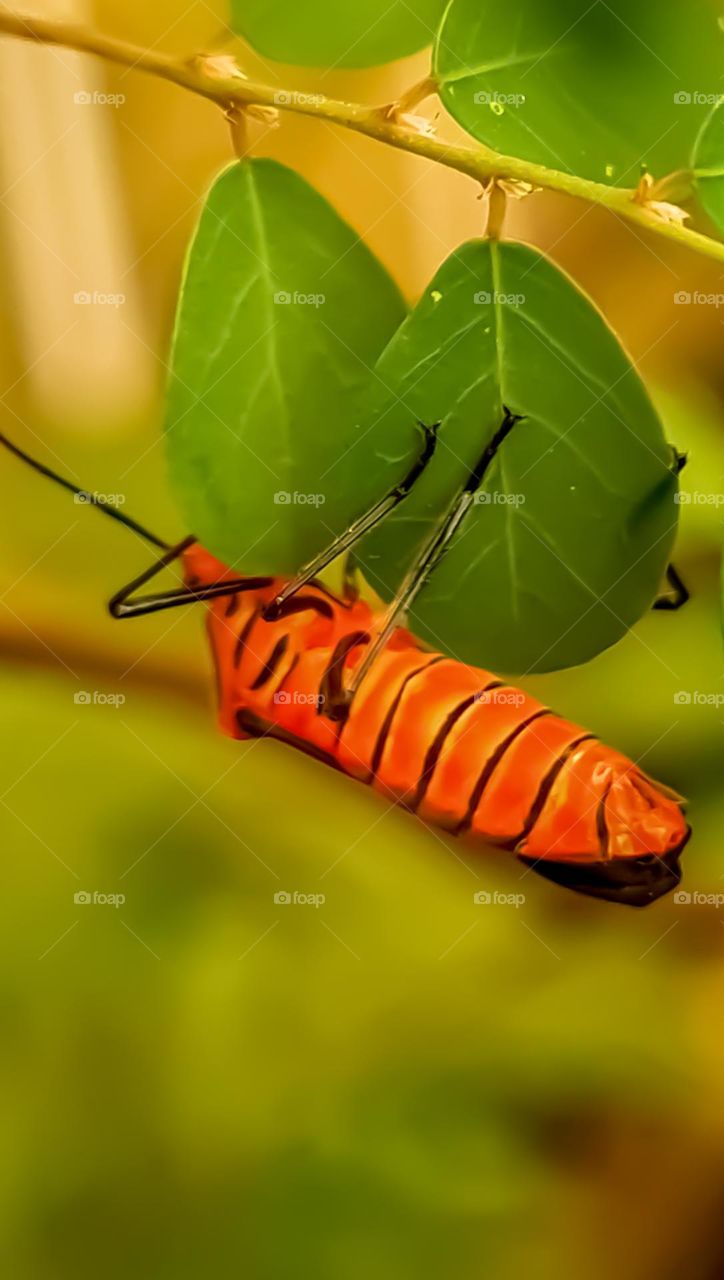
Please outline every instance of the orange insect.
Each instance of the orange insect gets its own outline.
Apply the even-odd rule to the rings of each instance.
[[[292,582],[269,577],[237,577],[191,537],[171,549],[126,515],[91,495],[86,499],[164,551],[161,559],[109,602],[114,617],[134,616],[195,601],[208,602],[208,631],[217,674],[220,729],[234,738],[274,737],[367,784],[434,825],[482,845],[504,848],[544,877],[588,895],[644,907],[680,883],[679,856],[690,835],[679,796],[646,776],[635,764],[531,697],[487,672],[430,651],[395,621],[398,610],[377,614],[351,590],[340,600],[317,582],[313,571],[332,556],[321,557]],[[340,541],[348,546],[407,493],[426,460],[425,453],[405,481]],[[180,556],[186,585],[161,596],[134,596],[135,591]],[[0,437],[13,454],[74,492],[83,492]]]

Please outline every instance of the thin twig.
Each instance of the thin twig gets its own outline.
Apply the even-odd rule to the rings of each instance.
[[[96,55],[111,61],[167,80],[220,105],[226,113],[234,107],[259,104],[328,121],[409,153],[415,154],[463,173],[480,183],[495,176],[566,194],[600,206],[672,242],[724,263],[724,243],[664,219],[635,199],[633,189],[613,187],[518,158],[496,153],[488,148],[452,145],[405,127],[379,108],[343,102],[319,95],[279,89],[248,79],[241,74],[225,75],[218,65],[222,60],[199,56],[181,61],[74,24],[28,16],[0,9],[0,33],[38,43],[60,46]]]

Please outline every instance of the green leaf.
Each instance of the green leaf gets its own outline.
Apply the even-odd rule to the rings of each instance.
[[[190,529],[220,559],[244,572],[292,573],[337,533],[398,474],[383,462],[368,483],[352,448],[360,436],[358,400],[378,356],[404,317],[404,304],[387,272],[325,199],[292,171],[266,159],[233,165],[218,178],[209,195],[189,255],[177,318],[167,410],[167,448],[172,482]],[[407,424],[407,441],[414,435],[414,424]]]
[[[721,108],[721,103],[717,103],[705,120],[695,144],[692,162],[696,180],[696,184],[702,204],[715,223],[720,232],[724,233],[724,112]]]
[[[376,372],[386,391],[377,393],[371,416],[393,439],[410,414],[430,423],[441,421],[437,453],[407,500],[363,548],[362,565],[372,586],[387,600],[395,593],[415,553],[444,514],[503,421],[505,409],[522,417],[501,445],[473,505],[419,598],[409,621],[412,631],[459,659],[510,673],[553,670],[585,661],[618,640],[648,608],[656,594],[674,539],[678,513],[673,453],[637,373],[598,311],[567,277],[533,249],[515,244],[480,241],[467,244],[449,258],[381,357]]]
[[[445,6],[445,0],[338,0],[278,0],[273,4],[268,0],[232,0],[232,23],[234,30],[262,54],[277,61],[320,67],[367,67],[392,61],[414,53],[432,43]]]
[[[575,0],[522,0],[503,6],[488,0],[451,0],[437,41],[434,62],[444,103],[456,120],[473,136],[494,149],[595,180],[634,187],[643,164],[659,177],[688,164],[692,144],[706,112],[719,94],[724,36],[710,0],[691,0],[686,4],[652,4],[650,0],[611,0],[586,6]]]

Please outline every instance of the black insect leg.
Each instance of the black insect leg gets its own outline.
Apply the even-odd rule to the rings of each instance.
[[[342,582],[343,598],[346,604],[353,605],[359,600],[360,590],[358,577],[359,571],[359,563],[355,551],[350,548],[345,558],[342,573]]]
[[[412,605],[439,562],[475,500],[475,496],[498,450],[511,430],[521,418],[506,409],[504,419],[471,472],[463,488],[452,502],[445,516],[414,561],[384,618],[383,624],[358,667],[350,684],[335,703],[325,706],[324,713],[333,719],[345,719],[355,694],[399,624],[402,617]]]
[[[414,485],[426,468],[435,452],[439,423],[431,428],[419,423],[424,435],[423,449],[412,467],[401,483],[396,486],[380,501],[356,521],[324,550],[304,567],[300,572],[266,608],[263,615],[266,621],[275,621],[279,616],[285,602],[301,590],[340,555],[354,546],[393,511],[410,493]]]
[[[182,555],[197,540],[190,535],[174,547],[169,548],[160,559],[112,597],[108,605],[111,615],[117,619],[136,617],[172,608],[237,594],[244,591],[257,590],[269,585],[273,579],[267,577],[228,579],[209,584],[200,584],[196,586],[186,586],[158,595],[144,595],[134,597],[134,593]]]
[[[667,611],[676,611],[685,605],[690,600],[690,593],[674,566],[670,564],[666,571],[666,578],[672,592],[665,592],[657,598],[652,607],[656,610]]]

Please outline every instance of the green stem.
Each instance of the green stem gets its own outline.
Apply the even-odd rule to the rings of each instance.
[[[481,147],[452,145],[401,126],[389,109],[346,103],[315,94],[281,90],[240,76],[218,75],[213,58],[200,56],[184,61],[141,48],[77,25],[23,15],[0,9],[0,33],[43,44],[56,45],[96,55],[105,59],[168,80],[227,109],[260,104],[328,121],[410,153],[415,154],[463,173],[482,183],[491,177],[507,178],[565,194],[606,208],[613,213],[668,240],[724,263],[724,243],[674,223],[667,223],[634,198],[634,190],[602,184]]]

